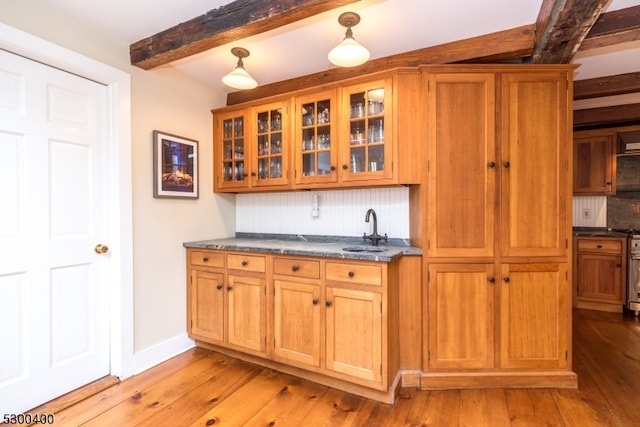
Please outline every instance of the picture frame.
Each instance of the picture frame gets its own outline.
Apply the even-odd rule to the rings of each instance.
[[[198,160],[198,141],[157,130],[153,130],[153,168],[154,182],[153,194],[154,198],[165,198],[198,199],[199,195]]]

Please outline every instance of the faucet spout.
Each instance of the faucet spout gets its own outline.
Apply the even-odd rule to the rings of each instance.
[[[371,240],[373,246],[378,246],[378,242],[381,240],[387,241],[388,238],[385,232],[384,236],[379,235],[377,229],[377,216],[374,209],[369,209],[366,213],[365,218],[365,222],[370,222],[371,215],[373,215],[373,230],[372,234],[368,235],[365,232],[363,235],[363,240]]]

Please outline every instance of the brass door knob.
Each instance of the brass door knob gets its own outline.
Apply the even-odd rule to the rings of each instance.
[[[109,250],[108,246],[101,244],[97,244],[94,249],[97,254],[104,254],[108,252]]]

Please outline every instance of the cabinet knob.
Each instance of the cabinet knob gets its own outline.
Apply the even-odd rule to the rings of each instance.
[[[203,257],[203,262],[208,262],[209,260],[209,258],[207,257]]]
[[[488,282],[493,283],[495,283],[495,277],[491,276],[490,276],[487,278]]]
[[[489,162],[487,165],[489,168],[495,168],[496,164],[494,161]]]
[[[299,266],[295,265],[293,265],[291,269],[292,269],[293,272],[295,272],[299,270]]]
[[[249,263],[245,260],[243,260],[241,263],[242,266],[245,266]]]
[[[232,286],[228,285],[227,285],[226,289],[227,291],[231,291],[233,289]]]
[[[312,301],[313,305],[317,305],[319,301],[317,298],[314,298]]]
[[[602,247],[601,243],[600,245],[599,243],[597,246],[598,249],[601,249]]]
[[[348,169],[348,165],[344,164],[343,163],[342,168],[343,170],[347,170]]]
[[[505,161],[504,163],[503,161],[503,165],[505,168],[509,168],[510,167],[510,163],[509,161]]]
[[[510,278],[508,277],[504,277],[503,280],[505,283],[509,283],[510,282]]]
[[[330,170],[333,171],[337,170],[336,169],[336,167],[332,165],[331,167],[330,165]]]
[[[354,277],[355,273],[353,271],[349,271],[348,274],[349,277]]]
[[[215,287],[219,290],[221,290],[223,288],[222,284],[219,284]]]
[[[256,172],[251,172],[251,176],[254,177],[258,176],[257,175]]]
[[[329,307],[332,305],[331,301],[327,300],[326,302],[325,300],[325,304],[328,308]]]

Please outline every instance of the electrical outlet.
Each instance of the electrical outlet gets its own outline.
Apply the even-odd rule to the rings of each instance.
[[[582,212],[582,215],[583,219],[590,219],[591,217],[591,213],[590,209],[586,208],[584,208]]]

